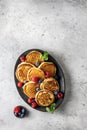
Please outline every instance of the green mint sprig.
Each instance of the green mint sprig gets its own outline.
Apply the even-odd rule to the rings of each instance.
[[[46,50],[42,55],[41,53],[41,58],[43,61],[47,61],[48,59],[48,52]]]
[[[46,107],[46,111],[52,113],[54,113],[56,109],[56,103],[54,103],[49,106],[51,107]]]

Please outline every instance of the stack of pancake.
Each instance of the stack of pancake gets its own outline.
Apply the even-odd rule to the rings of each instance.
[[[55,100],[54,92],[57,91],[59,91],[59,85],[57,81],[54,77],[56,73],[56,67],[53,62],[44,62],[42,58],[41,60],[41,52],[37,51],[33,51],[29,52],[26,56],[26,58],[25,62],[20,63],[17,67],[16,72],[16,77],[20,82],[24,83],[23,87],[23,91],[26,96],[30,98],[34,98],[37,103],[39,106],[43,106],[43,107],[51,105]],[[42,80],[41,84],[39,81],[37,82],[32,81],[33,76],[34,77],[36,77],[41,80]],[[50,77],[46,77],[45,75],[47,71],[48,72],[50,73]],[[36,63],[37,62],[41,63],[40,64],[37,68]],[[37,91],[37,88],[39,88],[39,91]]]

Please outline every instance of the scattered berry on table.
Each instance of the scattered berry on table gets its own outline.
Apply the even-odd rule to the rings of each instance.
[[[22,106],[16,106],[14,109],[14,114],[15,116],[20,118],[24,117],[26,113],[26,109]]]
[[[21,110],[20,106],[18,106],[14,108],[14,111],[17,115]]]
[[[26,113],[24,112],[26,111],[23,107],[21,111],[22,113]]]
[[[25,116],[26,115],[22,114],[20,116],[21,118]]]

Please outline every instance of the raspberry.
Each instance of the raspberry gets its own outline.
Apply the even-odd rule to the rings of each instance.
[[[23,56],[21,56],[20,59],[21,62],[24,62],[25,61],[25,57]]]
[[[32,81],[36,83],[37,83],[39,79],[37,78],[39,77],[32,77]]]
[[[24,86],[23,85],[23,83],[22,82],[18,82],[17,86],[20,87]]]
[[[59,99],[64,97],[63,93],[61,91],[60,93],[59,91],[58,96]]]
[[[46,79],[47,78],[51,77],[51,76],[50,72],[46,71],[45,74]]]
[[[32,103],[32,108],[36,108],[37,107],[37,103],[35,102]]]
[[[31,104],[32,103],[34,102],[34,99],[30,98],[29,97],[27,102]]]
[[[14,108],[14,111],[17,115],[21,110],[22,109],[18,106]]]

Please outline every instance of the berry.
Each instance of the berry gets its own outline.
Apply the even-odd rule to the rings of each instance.
[[[36,108],[37,107],[37,103],[35,102],[32,103],[32,108]]]
[[[23,83],[22,82],[18,82],[17,86],[20,87],[24,86],[23,85]]]
[[[38,82],[38,77],[32,77],[32,81],[36,83]]]
[[[14,115],[17,116],[17,113],[14,112]]]
[[[20,59],[21,62],[24,62],[25,61],[25,57],[23,56],[21,56]]]
[[[59,81],[60,81],[60,76],[59,75],[55,75],[54,78]]]
[[[27,102],[31,104],[32,103],[34,102],[34,99],[30,98],[29,97]]]
[[[21,112],[17,114],[20,116],[21,114]]]
[[[15,116],[20,118],[24,117],[26,113],[26,109],[22,106],[18,106],[14,108],[14,114]]]
[[[18,106],[14,108],[14,113],[18,114],[18,112],[19,114],[21,110],[20,106]]]
[[[42,83],[43,80],[41,79],[40,78],[38,82],[41,83]]]
[[[25,113],[25,109],[23,108],[22,107],[21,113]]]
[[[38,86],[36,89],[37,92],[41,90],[40,89]]]
[[[20,116],[21,118],[25,116],[25,114],[21,114]]]
[[[60,99],[64,97],[62,96],[64,96],[62,92],[60,92],[58,94],[58,98]]]
[[[37,62],[34,64],[38,67],[40,64],[40,62]]]
[[[58,91],[54,91],[54,95],[57,95],[58,93]]]
[[[46,71],[45,73],[45,77],[48,78],[51,76],[50,72]]]

